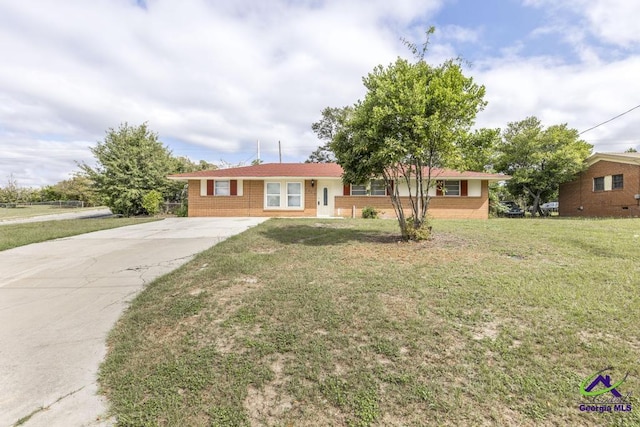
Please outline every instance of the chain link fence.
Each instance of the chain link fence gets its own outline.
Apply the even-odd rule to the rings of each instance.
[[[183,205],[182,203],[178,202],[165,202],[161,204],[161,212],[166,215],[178,215],[180,214],[180,210]]]
[[[15,208],[19,207],[40,206],[49,206],[53,208],[80,208],[87,207],[91,206],[83,201],[71,201],[67,200],[65,201],[58,201],[36,202],[20,202],[4,203],[0,203],[0,208]]]

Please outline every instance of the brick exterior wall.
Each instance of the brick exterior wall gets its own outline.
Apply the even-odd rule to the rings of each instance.
[[[200,180],[188,180],[188,196],[189,200],[188,213],[189,217],[204,217],[208,216],[225,217],[272,217],[276,216],[287,217],[315,217],[317,213],[317,185],[312,188],[310,180],[305,180],[305,191],[304,210],[264,210],[264,180],[242,180],[243,190],[243,196],[200,196]],[[488,219],[488,181],[482,181],[481,197],[456,197],[436,196],[431,198],[429,213],[434,218],[463,219]],[[388,196],[336,196],[335,201],[335,209],[334,216],[352,217],[352,207],[356,205],[356,216],[361,217],[363,207],[370,206],[383,211],[381,216],[387,218],[395,218],[395,212]],[[409,198],[403,198],[403,206],[409,206]]]
[[[560,185],[559,196],[559,216],[596,217],[640,217],[640,209],[638,201],[634,199],[634,194],[640,194],[640,166],[622,163],[606,161],[598,161],[592,165],[585,171],[580,174],[576,180]],[[593,178],[614,175],[623,174],[623,188],[609,191],[593,191]]]
[[[455,219],[488,219],[489,206],[488,199],[488,181],[482,181],[481,193],[481,197],[473,197],[435,196],[430,198],[429,214],[432,218]],[[356,216],[361,217],[363,208],[369,206],[382,211],[380,216],[384,218],[395,218],[395,212],[390,200],[389,196],[338,196],[335,200],[335,216],[351,217],[354,204],[356,207]],[[402,197],[403,206],[405,207],[405,214],[410,216],[410,212],[406,209],[410,205],[408,197]]]
[[[284,210],[264,209],[264,180],[246,180],[242,181],[243,189],[243,196],[200,196],[200,180],[188,180],[188,217],[205,217],[209,216],[224,217],[261,217],[280,216],[285,217],[308,216],[316,216],[316,186],[312,187],[310,180],[305,180],[305,197],[303,210]]]

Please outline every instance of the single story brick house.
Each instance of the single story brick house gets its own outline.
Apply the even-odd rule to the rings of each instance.
[[[587,169],[577,175],[575,180],[561,184],[559,190],[559,216],[596,217],[640,217],[640,153],[595,153],[586,160]]]
[[[336,163],[268,163],[257,165],[170,175],[168,179],[188,181],[188,215],[192,217],[213,216],[320,217],[345,217],[360,216],[363,208],[369,206],[381,210],[383,217],[394,218],[395,213],[383,181],[374,179],[365,185],[344,185],[342,179],[343,169]],[[462,172],[446,169],[438,169],[432,175],[439,185],[430,190],[431,199],[429,212],[435,218],[467,218],[488,219],[488,187],[490,182],[507,180],[509,176],[476,172]],[[400,186],[400,195],[408,194],[408,188]]]

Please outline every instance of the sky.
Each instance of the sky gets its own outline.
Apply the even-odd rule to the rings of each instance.
[[[321,118],[322,108],[351,105],[366,95],[361,79],[380,64],[388,65],[398,57],[412,58],[402,39],[421,44],[430,25],[436,27],[426,59],[434,65],[458,56],[465,61],[465,74],[486,87],[487,108],[477,115],[476,127],[505,128],[508,123],[535,116],[546,126],[565,123],[581,132],[640,104],[640,32],[637,24],[640,2],[632,0],[96,0],[0,0],[0,187],[12,177],[22,186],[42,187],[70,177],[80,163],[95,164],[90,148],[104,139],[106,131],[126,122],[131,125],[147,124],[176,156],[227,164],[249,163],[257,157],[256,146],[260,140],[261,161],[277,163],[280,140],[283,162],[302,162],[320,144],[310,126]],[[640,150],[640,108],[582,135],[599,152],[616,152],[632,147]]]

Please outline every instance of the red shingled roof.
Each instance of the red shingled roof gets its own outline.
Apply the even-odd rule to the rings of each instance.
[[[264,163],[264,164],[231,168],[170,175],[173,178],[250,178],[283,177],[307,177],[311,178],[328,177],[341,177],[343,172],[342,168],[338,164],[332,163]]]
[[[186,173],[169,175],[169,178],[180,180],[214,178],[258,178],[281,177],[322,178],[342,178],[343,170],[337,163],[266,163],[258,165]],[[511,177],[499,174],[491,174],[479,172],[461,172],[449,169],[434,169],[432,177],[441,179],[448,178],[473,178],[493,180],[506,180]]]

